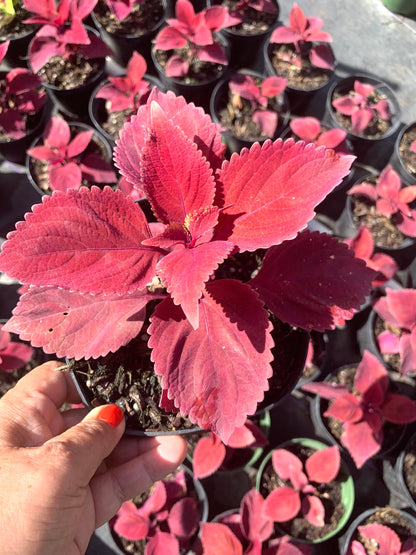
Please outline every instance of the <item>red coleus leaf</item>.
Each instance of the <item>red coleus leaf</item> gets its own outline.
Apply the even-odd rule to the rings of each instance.
[[[170,531],[177,537],[181,539],[189,539],[197,532],[200,520],[200,513],[195,499],[190,497],[184,497],[176,502],[169,511],[169,515],[167,521]]]
[[[403,333],[400,339],[400,356],[402,364],[401,363],[400,374],[405,375],[412,373],[416,371],[416,328],[414,328],[411,333]]]
[[[52,191],[59,191],[64,193],[70,190],[77,190],[80,188],[82,181],[82,171],[80,166],[76,162],[72,162],[62,165],[57,165],[49,164],[48,168],[49,174],[49,185]]]
[[[54,56],[62,56],[63,53],[61,45],[57,42],[55,38],[48,36],[36,36],[31,42],[29,46],[29,54],[30,66],[33,72],[36,73]]]
[[[187,45],[187,40],[179,30],[174,27],[168,26],[162,29],[157,35],[155,41],[155,48],[161,50],[168,50],[182,48]]]
[[[268,440],[259,427],[250,420],[248,418],[243,426],[235,429],[230,438],[227,445],[234,449],[252,447],[264,446],[268,444]]]
[[[388,374],[386,369],[379,359],[369,351],[365,350],[362,358],[357,368],[354,379],[354,388],[363,398],[367,403],[371,403],[372,406],[381,406],[388,388],[389,382]]]
[[[304,391],[306,391],[320,395],[323,399],[335,399],[344,395],[350,392],[346,386],[339,385],[335,385],[328,382],[311,382],[303,385],[301,389]]]
[[[222,45],[217,42],[212,43],[200,48],[198,52],[198,58],[202,61],[214,63],[222,65],[227,65],[228,61],[226,53]]]
[[[337,397],[324,414],[325,417],[331,417],[344,422],[357,422],[362,418],[363,412],[360,399],[352,393],[345,393],[343,396]]]
[[[301,472],[303,469],[303,465],[301,461],[298,457],[288,450],[284,449],[274,449],[272,453],[272,464],[275,471],[281,478],[285,480],[289,480],[293,472]]]
[[[324,526],[325,522],[325,509],[323,504],[319,497],[312,495],[307,495],[303,497],[301,504],[301,511],[303,516],[308,522],[314,526],[319,527]]]
[[[330,70],[334,70],[335,64],[335,58],[331,49],[328,45],[324,44],[320,44],[311,49],[309,54],[309,58],[312,65],[321,68]],[[325,38],[329,35],[325,34]]]
[[[117,182],[117,177],[110,163],[105,160],[100,156],[93,153],[91,153],[81,159],[80,167],[83,177],[91,182],[100,183],[100,184],[113,183]]]
[[[58,192],[50,196],[44,196],[42,204],[35,205],[32,212],[26,216],[26,221],[17,223],[17,230],[9,234],[8,239],[4,244],[0,259],[3,271],[22,282],[37,285],[53,285],[82,292],[95,294],[116,292],[121,295],[141,289],[153,279],[159,252],[149,247],[142,247],[141,241],[152,236],[145,217],[139,206],[120,192],[107,187],[103,189],[82,187],[79,191],[70,191],[65,195]],[[55,219],[61,223],[58,227],[51,224]],[[45,234],[45,225],[50,225],[50,232]]]
[[[267,140],[262,146],[256,142],[249,150],[243,150],[239,155],[224,163],[218,174],[219,188],[217,195],[221,200],[222,213],[217,228],[218,234],[235,243],[241,251],[269,247],[291,238],[314,217],[314,208],[348,173],[353,157],[336,155],[333,151],[315,147],[311,144],[307,145],[300,141],[296,143],[290,139],[284,142],[279,139],[273,143]]]
[[[186,76],[189,70],[189,63],[187,60],[183,60],[179,55],[173,55],[169,59],[166,64],[165,68],[165,72],[167,77],[182,77]]]
[[[8,109],[0,114],[0,126],[9,137],[13,139],[18,139],[24,137],[26,133],[26,126],[25,121],[21,114],[18,110],[12,109]]]
[[[293,132],[302,140],[309,142],[314,142],[318,137],[321,131],[321,125],[318,119],[313,117],[303,117],[301,118],[295,118],[290,121],[290,127]]]
[[[0,371],[12,372],[23,367],[28,362],[32,356],[34,351],[30,346],[23,343],[12,341],[9,333],[5,330],[5,326],[0,326]]]
[[[68,143],[67,150],[67,155],[69,158],[73,158],[84,152],[91,140],[94,133],[93,129],[87,130],[76,134],[74,138]]]
[[[416,327],[416,289],[407,288],[396,290],[387,287],[385,291],[386,295],[377,299],[373,305],[374,309],[381,318],[391,325],[399,327],[403,329],[411,330]]]
[[[416,402],[403,395],[397,394],[388,394],[386,397],[382,407],[382,415],[385,420],[398,424],[405,424],[413,422],[416,420]]]
[[[161,553],[165,555],[180,555],[180,545],[177,538],[168,532],[164,532],[157,528],[154,535],[147,541],[146,546],[146,555],[157,555]]]
[[[292,240],[268,249],[260,271],[250,284],[259,294],[269,308],[281,320],[308,330],[314,329],[320,331],[334,327],[338,322],[336,307],[352,312],[348,317],[352,317],[354,310],[358,310],[365,298],[375,273],[367,267],[363,261],[354,257],[354,253],[335,238],[323,233],[305,231]],[[349,315],[343,312],[343,318]]]
[[[315,451],[305,462],[305,467],[309,480],[320,483],[327,483],[335,479],[339,471],[341,462],[340,454],[338,446],[334,446]]]
[[[243,555],[243,548],[240,542],[227,525],[220,523],[201,523],[201,540],[204,552],[205,555]]]
[[[144,515],[140,514],[135,504],[131,501],[127,501],[122,504],[117,514],[117,518],[114,524],[114,531],[122,537],[132,541],[140,540],[146,537],[148,533],[150,525],[149,519]]]
[[[211,475],[219,469],[225,457],[226,450],[224,445],[215,434],[211,433],[210,435],[200,438],[194,450],[192,466],[193,467],[194,477],[198,479],[204,478]]]
[[[156,373],[162,377],[162,386],[182,413],[188,414],[191,420],[204,428],[210,427],[226,444],[235,427],[244,425],[247,414],[253,414],[268,385],[267,380],[271,373],[270,368],[272,340],[269,334],[271,325],[267,318],[267,314],[254,292],[246,284],[229,279],[209,283],[200,304],[200,321],[198,329],[194,330],[185,318],[181,309],[175,306],[170,298],[159,304],[151,318],[149,347],[153,348],[153,357]],[[176,337],[176,348],[171,350],[172,337]],[[239,301],[245,299],[244,305]]]
[[[6,325],[8,330],[18,334],[22,339],[30,341],[34,347],[42,347],[46,353],[55,353],[60,358],[66,357],[78,359],[103,356],[109,352],[114,352],[120,347],[126,344],[140,332],[145,318],[145,306],[154,296],[144,291],[122,295],[116,294],[106,295],[100,294],[94,295],[84,294],[55,287],[32,287],[20,298],[11,318]]]
[[[263,508],[263,514],[267,517],[276,522],[284,522],[293,519],[299,512],[301,508],[301,502],[299,492],[288,486],[283,486],[274,490],[266,497]]]
[[[359,526],[358,529],[361,536],[373,544],[377,544],[377,555],[392,555],[401,553],[401,542],[399,537],[393,529],[385,525],[376,523],[372,523],[363,526]]]
[[[375,434],[373,429],[365,419],[357,422],[348,422],[343,425],[344,431],[341,439],[342,443],[351,455],[357,467],[360,468],[372,457],[380,451],[383,437],[382,433]]]
[[[257,540],[261,542],[265,541],[272,535],[274,527],[272,520],[263,514],[264,503],[264,499],[260,493],[254,488],[246,493],[242,499],[240,507],[241,523],[241,529],[246,539],[253,542]]]
[[[129,123],[121,130],[119,139],[116,143],[114,158],[117,166],[130,183],[136,186],[142,186],[140,168],[142,151],[146,142],[151,119],[151,106],[153,101],[157,102],[173,125],[178,126],[187,138],[195,142],[198,148],[209,163],[213,172],[220,167],[224,158],[225,146],[222,141],[218,126],[212,122],[210,117],[200,108],[196,107],[192,104],[187,104],[183,97],[176,97],[172,92],[164,93],[153,87],[146,105],[140,107],[137,116],[133,116]]]
[[[274,137],[276,131],[278,120],[278,115],[276,112],[269,110],[258,110],[253,113],[252,117],[253,121],[257,126],[261,132],[261,133],[270,138]]]
[[[1,63],[5,56],[8,50],[8,48],[10,44],[10,40],[6,41],[5,41],[0,44],[0,63]]]

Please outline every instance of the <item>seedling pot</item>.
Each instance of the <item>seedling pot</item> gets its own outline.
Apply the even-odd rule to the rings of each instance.
[[[416,439],[416,434],[413,434],[409,439],[406,445],[397,458],[394,468],[395,469],[396,477],[405,498],[409,507],[416,513],[416,501],[411,492],[407,483],[407,472],[411,473],[416,468],[414,464]]]
[[[415,158],[415,162],[412,169],[405,162],[403,156],[404,152],[408,150],[413,139],[416,139],[416,122],[412,123],[407,125],[402,128],[395,141],[393,153],[391,157],[390,162],[394,168],[399,174],[404,184],[412,185],[416,185],[416,152],[411,155]]]
[[[341,452],[341,463],[338,475],[334,481],[339,481],[341,486],[341,495],[344,512],[338,522],[337,526],[327,534],[322,537],[311,540],[295,537],[294,540],[310,544],[319,544],[326,541],[340,533],[349,520],[354,506],[355,494],[354,481],[349,468]],[[290,451],[292,446],[300,446],[311,449],[315,451],[324,449],[331,445],[320,440],[312,438],[294,438],[283,443],[276,448],[283,448]],[[271,450],[261,462],[257,476],[256,483],[256,489],[262,493],[262,477],[266,468],[271,462],[273,452]],[[278,522],[276,526],[283,534],[287,532],[280,527]]]

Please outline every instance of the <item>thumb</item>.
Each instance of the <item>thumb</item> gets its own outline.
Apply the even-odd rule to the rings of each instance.
[[[59,435],[49,440],[45,445],[55,450],[62,458],[60,467],[64,474],[69,473],[74,484],[81,485],[87,485],[105,458],[109,456],[120,440],[125,430],[125,423],[123,411],[115,404],[96,407],[87,414],[82,421]]]

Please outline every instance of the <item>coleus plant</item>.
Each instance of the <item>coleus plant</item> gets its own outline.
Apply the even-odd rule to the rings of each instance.
[[[145,502],[138,506],[132,501],[127,501],[122,504],[113,523],[113,529],[120,536],[130,541],[146,540],[145,555],[161,553],[168,555],[179,555],[189,550],[191,542],[198,530],[201,518],[201,512],[197,502],[187,489],[185,470],[178,470],[172,478],[156,482]]]
[[[333,70],[335,62],[331,48],[326,43],[332,42],[332,38],[330,34],[321,30],[323,23],[322,19],[315,17],[307,17],[301,8],[295,2],[289,14],[289,25],[283,25],[274,29],[270,37],[270,43],[283,44],[294,44],[294,54],[287,59],[293,65],[302,67],[303,58],[307,58],[312,65],[319,68]]]
[[[46,91],[42,87],[42,83],[39,77],[28,69],[19,67],[12,69],[6,73],[0,74],[0,127],[5,135],[11,139],[19,139],[25,136],[27,131],[28,117],[39,113],[46,101],[47,97]],[[6,54],[9,46],[9,40],[0,45],[0,64]]]
[[[288,449],[280,448],[273,450],[271,460],[274,471],[287,484],[276,488],[268,494],[265,500],[263,511],[264,515],[276,522],[285,522],[293,519],[299,514],[313,526],[322,527],[325,523],[325,507],[319,493],[319,485],[327,484],[336,479],[340,469],[341,459],[338,446],[331,446],[313,452],[304,462],[296,455]]]
[[[2,325],[0,325],[0,371],[8,372],[12,372],[21,368],[31,359],[34,351],[32,347],[23,343],[14,341],[12,339],[10,333],[4,330]]]
[[[145,0],[104,0],[108,6],[111,12],[116,18],[118,21],[122,21],[129,16],[135,4],[141,4],[145,2]]]
[[[269,138],[273,138],[277,128],[279,117],[278,113],[274,110],[268,109],[269,103],[269,99],[279,96],[284,92],[287,83],[287,79],[276,76],[265,77],[258,85],[254,78],[250,75],[242,73],[234,75],[229,82],[229,87],[232,97],[232,104],[236,107],[242,108],[241,98],[246,99],[250,104],[252,112],[252,118],[262,134]]]
[[[95,133],[93,129],[83,129],[72,126],[72,132],[69,124],[60,116],[52,116],[46,125],[43,134],[43,143],[28,149],[27,154],[35,159],[47,162],[48,170],[49,186],[52,191],[65,191],[80,188],[84,180],[94,183],[117,183],[117,177],[110,163],[97,153],[86,151]]]
[[[322,382],[308,383],[302,386],[302,390],[318,394],[323,398],[333,401],[324,413],[324,417],[330,417],[342,422],[343,432],[341,438],[341,444],[349,451],[358,469],[380,451],[384,439],[383,426],[386,422],[402,425],[416,421],[416,402],[402,394],[389,392],[390,380],[387,370],[378,358],[366,349],[356,370],[353,386],[339,385],[328,381]]]
[[[227,465],[234,456],[238,459],[238,452],[243,453],[248,450],[249,452],[254,453],[254,449],[267,446],[269,441],[261,429],[251,420],[247,419],[244,426],[235,429],[229,439],[226,445],[212,432],[199,438],[195,446],[192,457],[192,468],[194,477],[198,479],[207,477],[215,473],[223,464],[227,469]],[[241,465],[242,467],[249,461],[243,458]]]
[[[344,242],[354,251],[356,256],[364,260],[368,266],[378,273],[372,283],[373,287],[380,287],[393,278],[399,268],[395,260],[390,256],[384,253],[374,252],[375,245],[373,236],[371,232],[365,224],[361,224],[355,236],[349,239],[345,239]]]
[[[226,444],[235,428],[241,427],[263,398],[273,372],[273,338],[269,311],[282,321],[304,329],[322,331],[342,324],[358,310],[370,288],[375,273],[344,244],[329,235],[303,230],[314,215],[314,207],[345,177],[354,158],[292,140],[258,143],[225,161],[220,131],[205,112],[170,92],[163,93],[154,87],[147,102],[124,127],[115,148],[115,163],[127,180],[146,194],[158,223],[149,224],[141,207],[119,191],[94,187],[47,195],[6,238],[0,256],[1,269],[27,286],[6,328],[59,357],[80,359],[97,358],[122,347],[141,332],[148,302],[161,298],[150,318],[149,341],[155,373],[160,377],[163,390],[161,408],[171,403],[194,423],[217,434]],[[240,254],[260,250],[265,254],[257,276],[245,282],[235,279],[228,267]]]
[[[244,16],[252,10],[254,10],[258,12],[262,12],[270,14],[277,14],[278,11],[276,3],[271,0],[237,0],[234,5],[230,8],[230,14],[235,20],[235,24],[239,24],[243,22],[245,18]]]
[[[297,542],[288,536],[275,534],[273,520],[264,514],[265,501],[261,494],[254,487],[244,495],[241,501],[239,510],[223,514],[216,522],[200,523],[201,533],[202,555],[309,555],[313,552],[311,546]]]
[[[396,290],[386,287],[385,291],[385,295],[377,299],[373,304],[373,308],[380,318],[392,327],[380,333],[377,337],[378,345],[382,354],[393,353],[399,354],[400,358],[400,373],[403,375],[414,374],[416,371],[416,290],[411,288],[405,288]]]
[[[127,65],[126,74],[122,76],[109,76],[108,81],[96,92],[96,98],[101,98],[107,100],[106,107],[108,112],[112,113],[118,111],[128,111],[129,115],[134,114],[145,101],[150,90],[150,83],[144,77],[147,70],[147,66],[146,61],[143,56],[136,51],[134,51]]]
[[[403,543],[398,535],[393,529],[388,526],[376,522],[364,525],[358,527],[359,539],[354,539],[347,547],[346,555],[416,555],[416,543],[413,537],[407,538]]]
[[[345,130],[338,128],[326,129],[322,128],[321,123],[317,118],[309,116],[304,117],[299,117],[292,119],[289,125],[292,131],[299,139],[303,140],[307,143],[312,143],[318,146],[324,146],[333,149],[340,154],[352,154],[346,142],[347,133]]]
[[[215,37],[215,33],[226,27],[233,25],[236,21],[229,13],[227,8],[223,6],[213,6],[196,13],[192,4],[189,0],[177,0],[175,7],[176,18],[170,18],[166,20],[167,25],[157,34],[154,44],[154,49],[165,51],[183,49],[181,54],[175,52],[169,57],[164,71],[168,77],[185,77],[188,73],[191,66],[197,62],[209,62],[226,66],[228,61],[224,47]]]
[[[332,100],[332,106],[341,114],[351,118],[352,132],[356,134],[361,134],[378,118],[385,121],[390,121],[391,117],[390,107],[387,99],[381,96],[377,91],[373,85],[357,80],[354,81],[354,88],[347,95],[341,96]]]
[[[86,59],[102,58],[113,53],[110,47],[97,35],[86,28],[83,21],[91,12],[98,0],[60,0],[56,5],[55,0],[24,0],[24,8],[33,14],[24,22],[41,25],[35,37],[31,43],[28,54],[30,65],[34,73],[38,73],[41,68],[55,55],[65,59],[72,59],[77,54]]]
[[[376,212],[393,221],[399,230],[405,235],[411,237],[416,237],[416,210],[411,207],[416,198],[416,186],[407,186],[402,183],[399,175],[390,164],[385,167],[377,178],[375,185],[365,180],[349,189],[348,194],[362,196],[375,206]]]

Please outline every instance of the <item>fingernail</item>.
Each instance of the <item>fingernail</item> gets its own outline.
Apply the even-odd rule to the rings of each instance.
[[[120,407],[114,404],[110,405],[106,405],[101,408],[96,416],[97,419],[106,422],[115,428],[121,423],[124,417],[124,413]]]

